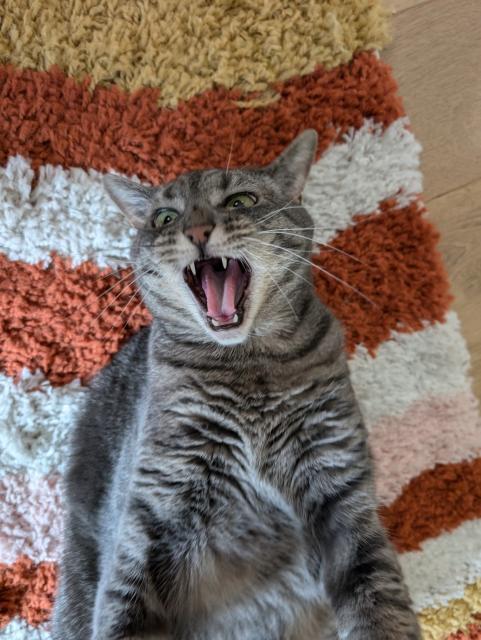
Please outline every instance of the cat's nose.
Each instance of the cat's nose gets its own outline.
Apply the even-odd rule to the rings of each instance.
[[[198,246],[204,245],[208,240],[214,228],[214,225],[197,225],[199,226],[188,227],[184,232],[187,238],[194,244]]]

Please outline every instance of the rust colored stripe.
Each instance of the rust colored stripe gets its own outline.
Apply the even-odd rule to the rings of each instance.
[[[465,631],[460,630],[455,633],[450,634],[446,640],[481,640],[481,623],[474,623],[469,625]],[[472,617],[477,620],[481,620],[481,614],[477,613],[473,613]]]
[[[390,68],[372,54],[364,52],[357,55],[351,62],[328,71],[320,67],[312,74],[277,83],[274,88],[280,95],[279,100],[267,107],[242,108],[235,102],[247,96],[221,88],[206,92],[180,104],[176,110],[158,108],[159,90],[145,88],[129,94],[114,86],[90,89],[88,80],[80,83],[54,68],[48,72],[20,69],[10,66],[0,66],[0,162],[5,163],[9,155],[20,154],[32,159],[34,167],[48,163],[107,171],[112,169],[155,182],[171,179],[187,170],[226,166],[232,145],[232,166],[251,164],[265,165],[302,129],[312,126],[320,135],[319,154],[351,127],[360,128],[366,117],[388,125],[404,113]]]
[[[36,564],[26,556],[20,556],[14,564],[0,564],[0,629],[4,628],[16,616],[20,616],[33,626],[38,626],[50,618],[56,588],[57,568],[55,563],[49,562],[43,562]]]
[[[384,523],[398,551],[402,552],[420,549],[420,544],[426,539],[435,537],[443,532],[452,530],[464,521],[481,517],[481,457],[471,461],[439,465],[433,469],[427,470],[409,482],[399,497],[391,505],[380,508],[380,513]]]
[[[339,233],[330,245],[354,257],[325,248],[313,261],[321,268],[346,282],[347,286],[319,271],[314,271],[315,283],[320,296],[344,324],[348,351],[352,353],[357,344],[364,344],[372,353],[381,342],[388,339],[391,331],[410,332],[422,329],[426,322],[442,321],[452,299],[446,273],[436,247],[439,234],[429,222],[423,218],[423,212],[416,201],[403,209],[395,209],[395,202],[384,202],[381,206],[382,213],[356,217],[356,226]],[[357,292],[348,287],[356,287]],[[369,297],[370,302],[361,296]]]
[[[76,378],[85,381],[105,364],[130,334],[149,322],[150,316],[133,295],[134,290],[129,277],[121,282],[108,270],[102,271],[89,261],[72,270],[67,261],[56,256],[50,269],[13,260],[0,255],[0,271],[3,276],[0,288],[0,325],[4,342],[0,357],[0,369],[12,376],[18,376],[24,366],[31,370],[41,369],[54,385],[64,384]],[[369,303],[357,293],[325,275],[315,271],[316,285],[320,295],[344,323],[348,349],[352,352],[356,344],[362,343],[372,350],[389,337],[390,330],[411,332],[421,329],[424,323],[442,320],[450,302],[446,278],[435,249],[437,234],[425,220],[415,204],[400,210],[390,210],[386,203],[383,213],[360,218],[355,228],[342,231],[333,241],[331,245],[361,259],[361,263],[341,253],[328,250],[315,259],[316,263],[370,297],[375,304]],[[120,277],[125,277],[129,270],[121,271]]]
[[[24,366],[34,371],[40,368],[54,385],[64,384],[78,378],[84,381],[105,365],[127,337],[150,321],[150,315],[141,304],[135,293],[128,270],[121,271],[116,277],[109,269],[101,270],[89,261],[72,270],[68,261],[55,256],[51,265],[46,270],[40,265],[32,265],[19,261],[11,261],[0,253],[0,329],[3,343],[0,353],[0,369],[13,376],[19,375]]]

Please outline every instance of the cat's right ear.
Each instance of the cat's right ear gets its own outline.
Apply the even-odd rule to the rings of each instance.
[[[152,208],[152,197],[154,188],[140,184],[123,177],[112,174],[107,174],[104,178],[103,182],[106,190],[112,199],[135,227],[140,228],[145,227],[145,222]]]

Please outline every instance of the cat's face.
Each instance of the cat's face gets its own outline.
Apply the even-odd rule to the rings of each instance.
[[[300,299],[310,280],[308,261],[312,242],[312,220],[301,204],[301,195],[316,148],[317,135],[310,129],[300,135],[272,164],[264,168],[213,170],[188,173],[169,183],[158,187],[148,187],[114,176],[106,176],[106,186],[111,196],[139,230],[132,251],[137,278],[146,301],[153,314],[191,338],[210,339],[224,345],[240,344],[253,335],[259,336],[282,330],[297,320],[301,311]]]

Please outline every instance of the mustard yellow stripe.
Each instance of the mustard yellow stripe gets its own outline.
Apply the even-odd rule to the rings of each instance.
[[[473,615],[481,612],[481,579],[466,587],[462,598],[451,600],[447,605],[435,608],[428,608],[423,610],[419,615],[424,640],[445,640],[450,634],[459,630],[465,630],[469,624],[475,622]]]
[[[11,0],[0,2],[0,62],[43,71],[55,64],[74,77],[91,76],[95,84],[114,82],[129,91],[144,86],[161,88],[161,103],[169,106],[218,85],[247,91],[260,91],[256,103],[261,104],[277,98],[271,87],[273,82],[312,72],[319,63],[328,68],[350,61],[356,51],[382,47],[387,41],[387,15],[380,0],[194,0],[180,3],[176,0],[138,0],[132,3],[120,0]]]

